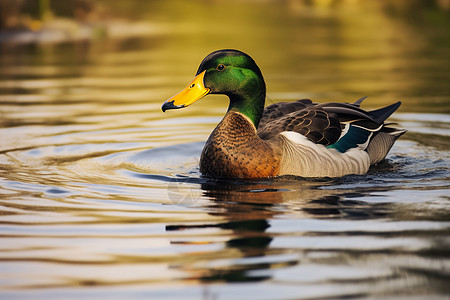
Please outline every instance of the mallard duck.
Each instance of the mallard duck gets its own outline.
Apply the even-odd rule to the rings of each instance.
[[[265,107],[266,89],[262,74],[256,63],[249,55],[237,50],[226,49],[213,52],[205,57],[201,63],[194,79],[185,89],[166,101],[162,106],[163,111],[186,107],[209,94],[226,94],[230,100],[227,113],[208,138],[200,157],[200,171],[205,177],[222,178],[266,178],[287,175],[306,177],[338,177],[350,174],[365,174],[370,166],[383,160],[394,143],[405,131],[387,126],[384,122],[400,106],[401,101],[380,109],[365,112],[359,107],[364,98],[352,103],[329,103],[317,104],[308,99],[273,104]]]

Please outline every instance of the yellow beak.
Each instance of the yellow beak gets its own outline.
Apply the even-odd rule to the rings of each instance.
[[[194,79],[187,87],[177,94],[164,102],[162,106],[163,113],[164,112],[169,109],[176,109],[185,107],[190,105],[196,101],[207,95],[210,91],[210,89],[206,88],[203,83],[204,77],[206,71],[204,71],[197,75]]]

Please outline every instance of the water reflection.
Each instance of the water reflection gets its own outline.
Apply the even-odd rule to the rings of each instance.
[[[166,226],[166,232],[182,231],[184,235],[195,235],[196,230],[218,229],[222,234],[226,233],[222,249],[203,263],[201,259],[192,264],[175,265],[174,268],[187,272],[194,278],[202,282],[247,282],[262,281],[271,279],[275,270],[288,268],[303,264],[300,258],[295,252],[287,251],[282,247],[271,246],[272,241],[277,238],[278,234],[269,231],[273,219],[286,218],[286,212],[295,218],[312,219],[328,219],[367,220],[381,218],[386,218],[395,211],[390,203],[369,204],[363,201],[352,200],[352,198],[364,197],[372,191],[362,191],[358,189],[335,191],[320,188],[326,185],[335,184],[335,180],[326,180],[308,181],[298,178],[284,178],[267,182],[254,181],[221,181],[204,179],[201,184],[202,196],[208,198],[208,202],[201,207],[212,215],[220,217],[225,220],[217,223],[202,224],[180,223]],[[170,242],[175,245],[193,245],[214,243],[213,241],[203,240],[175,239]],[[306,229],[299,227],[296,229],[305,236],[324,236],[335,235],[331,232],[325,231],[321,233],[310,232]],[[367,232],[362,233],[356,230],[338,234],[348,236],[367,235]],[[350,177],[345,180],[352,185],[362,178]],[[186,201],[178,205],[195,205],[195,201]],[[177,188],[175,192],[180,193],[182,189]],[[392,189],[387,186],[386,191]]]
[[[268,269],[275,267],[275,263],[265,262],[267,263],[252,262],[251,258],[270,257],[268,246],[273,239],[264,232],[269,227],[268,220],[259,220],[254,220],[232,221],[211,225],[175,225],[167,226],[166,230],[170,231],[183,230],[190,230],[200,228],[218,228],[229,232],[233,237],[225,242],[226,248],[224,252],[229,253],[213,260],[205,265],[198,263],[194,266],[181,266],[181,269],[189,273],[198,280],[205,282],[218,282],[223,281],[227,282],[248,281],[255,281],[266,280],[270,276],[252,276],[249,272],[253,270]],[[172,241],[173,245],[181,243],[189,245],[189,242]],[[266,258],[261,260],[271,260]],[[238,260],[242,260],[241,264]]]
[[[226,232],[229,237],[224,244],[223,254],[204,264],[198,263],[190,267],[182,266],[182,270],[190,272],[194,277],[203,282],[243,282],[267,280],[271,276],[265,275],[251,275],[252,271],[284,267],[297,262],[293,261],[284,261],[276,258],[279,253],[268,247],[273,239],[265,230],[270,227],[269,220],[278,214],[274,206],[283,204],[284,192],[289,191],[279,187],[274,189],[274,185],[242,182],[233,183],[232,181],[207,181],[201,184],[203,196],[208,198],[210,202],[205,209],[213,215],[221,217],[226,221],[210,225],[206,224],[194,225],[173,225],[165,227],[167,231],[186,230],[192,230],[200,228],[217,228]]]

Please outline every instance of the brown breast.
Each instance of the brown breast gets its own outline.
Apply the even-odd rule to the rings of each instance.
[[[281,151],[276,148],[277,142],[273,141],[262,140],[257,136],[255,127],[251,121],[244,115],[235,111],[229,111],[221,122],[217,126],[211,134],[206,143],[201,155],[200,164],[200,170],[202,174],[208,177],[243,178],[256,178],[273,177],[278,175],[281,156]]]

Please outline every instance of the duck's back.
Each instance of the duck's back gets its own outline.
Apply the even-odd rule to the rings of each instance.
[[[359,151],[365,151],[368,156],[371,165],[383,160],[396,140],[407,131],[386,126],[385,121],[400,105],[400,101],[389,106],[373,111],[365,111],[360,108],[360,104],[366,98],[364,97],[352,104],[346,103],[334,103],[314,104],[309,98],[288,103],[284,102],[271,105],[265,109],[260,123],[258,127],[258,134],[262,139],[271,140],[282,134],[284,139],[288,139],[290,148],[297,143],[303,143],[299,147],[305,149],[306,140],[312,142],[311,147],[315,145],[328,147],[322,151],[324,155],[328,155],[327,151],[335,150],[343,154],[351,150],[356,155],[355,149]],[[295,162],[295,157],[291,157],[288,161]],[[296,134],[306,137],[305,141]]]
[[[270,105],[265,108],[263,115],[259,124],[257,133],[260,138],[268,140],[285,131],[290,131],[299,133],[306,137],[311,141],[317,144],[321,144],[327,146],[336,142],[339,138],[341,134],[341,125],[338,117],[335,113],[327,112],[317,105],[312,103],[310,99],[303,99],[293,102],[282,102]]]

